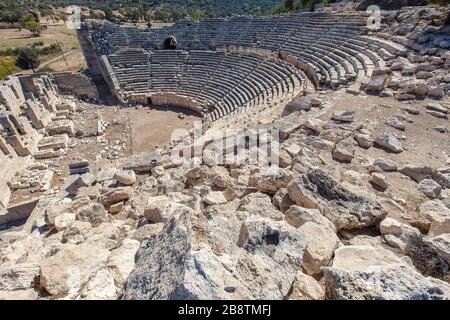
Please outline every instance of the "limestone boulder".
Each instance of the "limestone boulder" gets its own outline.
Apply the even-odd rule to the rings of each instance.
[[[243,198],[240,202],[238,209],[238,211],[243,213],[245,215],[256,215],[269,218],[276,220],[283,220],[283,214],[279,211],[276,208],[272,203],[271,198],[267,195],[260,193],[251,193]]]
[[[256,188],[259,191],[263,193],[275,193],[281,188],[285,188],[292,178],[291,173],[287,170],[280,168],[275,167],[271,167],[271,168],[263,170],[250,176],[249,181],[249,185]]]
[[[340,162],[351,162],[354,156],[355,149],[353,145],[352,141],[346,140],[340,142],[336,144],[333,150],[332,155],[333,159]]]
[[[325,269],[324,273],[326,288],[326,298],[336,300],[446,300],[449,298],[447,293],[450,288],[448,284],[442,281],[432,278],[427,278],[411,267],[404,265],[399,265],[383,268],[373,268],[369,270],[353,271],[344,270],[339,268],[329,268]]]
[[[123,201],[128,200],[132,194],[134,190],[130,187],[121,187],[119,188],[113,189],[103,194],[98,198],[98,202],[103,205],[103,206],[108,207],[113,204]]]
[[[379,246],[345,246],[336,250],[332,267],[326,268],[324,272],[327,299],[360,300],[440,300],[447,299],[450,287],[447,283],[433,278],[428,278],[419,273],[412,265],[410,260],[399,257],[392,252]]]
[[[10,266],[4,265],[0,267],[0,291],[9,291],[24,290],[34,288],[37,281],[39,277],[40,268],[39,264],[33,263],[20,263]]]
[[[313,222],[307,222],[298,229],[301,234],[306,241],[307,245],[304,255],[302,267],[305,269],[307,274],[312,275],[320,274],[323,270],[330,262],[335,250],[339,245],[340,241],[336,234],[335,230],[325,225],[318,224]]]
[[[354,136],[355,139],[361,147],[365,149],[369,149],[373,144],[373,139],[370,135],[364,134],[359,133]]]
[[[68,226],[69,228],[75,220],[76,219],[76,215],[72,213],[63,213],[63,214],[56,217],[55,220],[54,224],[55,228],[59,231],[65,230]]]
[[[433,168],[429,166],[425,165],[422,166],[418,165],[404,165],[398,169],[399,172],[407,176],[413,180],[418,183],[425,179],[432,179],[435,174],[436,170]]]
[[[81,288],[88,281],[90,277],[96,274],[100,269],[104,268],[110,255],[109,251],[91,243],[87,244],[83,244],[77,245],[65,245],[54,255],[43,261],[40,267],[40,287],[51,295],[62,296],[72,296],[77,294]]]
[[[447,267],[448,266],[450,265],[450,233],[446,233],[437,236],[425,239],[425,241],[434,252],[436,256],[440,258],[447,263]]]
[[[398,163],[390,159],[378,158],[379,159],[375,159],[373,163],[373,171],[378,171],[393,172],[397,171],[398,167]]]
[[[299,270],[295,279],[293,286],[292,293],[289,297],[290,300],[323,300],[325,297],[325,292],[319,284],[313,277],[306,274]]]
[[[149,153],[143,153],[130,156],[125,162],[123,166],[123,170],[132,170],[136,172],[150,172],[155,167],[161,164],[162,158],[160,151],[154,151]]]
[[[113,276],[107,269],[102,269],[95,274],[87,283],[83,288],[80,293],[80,298],[86,300],[108,300],[117,299],[117,289],[114,280]]]
[[[350,229],[361,228],[371,226],[376,224],[386,216],[386,212],[379,202],[362,194],[350,190],[337,181],[326,172],[320,169],[311,169],[306,173],[291,181],[287,189],[292,200],[298,205],[306,208],[317,209],[336,226],[337,230],[344,229]]]
[[[136,240],[130,239],[125,239],[122,243],[120,247],[112,251],[107,263],[107,267],[110,272],[114,277],[117,283],[123,283],[128,276],[134,268],[135,264],[135,256],[140,246],[140,242]]]
[[[19,300],[23,301],[32,300],[36,300],[40,297],[39,296],[37,291],[33,289],[27,289],[23,290],[7,291],[0,290],[0,301],[3,300]]]
[[[78,221],[78,220],[73,222],[70,226],[65,229],[63,233],[62,240],[64,243],[73,244],[79,244],[85,241],[88,237],[91,232],[92,228],[91,224],[92,223],[88,222]]]
[[[320,210],[316,209],[310,209],[301,207],[293,205],[285,212],[285,218],[288,223],[297,228],[303,225],[308,222],[313,222],[320,225],[327,226],[334,229],[334,225],[326,218],[321,214]]]
[[[229,229],[238,237],[236,242],[224,237],[221,242],[227,247],[222,255],[217,255],[207,246],[198,247],[198,236],[189,216],[181,216],[177,219],[172,219],[167,222],[162,232],[146,241],[138,252],[136,268],[131,272],[125,285],[123,299],[278,299],[287,296],[302,262],[303,252],[306,245],[297,230],[284,223],[265,218],[252,216],[243,221],[241,227]],[[228,223],[220,223],[222,231],[226,230]],[[230,251],[234,254],[225,254]]]
[[[362,271],[371,267],[395,265],[408,265],[408,263],[396,255],[391,251],[380,246],[360,245],[354,245],[352,246],[343,246],[337,249],[334,254],[333,264],[332,267],[354,272],[355,271]]]
[[[377,135],[377,136],[375,140],[375,143],[379,146],[387,150],[395,153],[399,153],[403,151],[403,148],[401,143],[396,137],[391,134],[387,132],[382,132]]]
[[[437,236],[446,233],[450,233],[450,209],[446,207],[442,201],[435,199],[436,200],[431,200],[424,203],[418,208],[419,217],[424,218],[431,222],[430,228],[428,234],[432,236]]]
[[[370,178],[369,181],[373,186],[383,191],[387,189],[388,185],[387,181],[385,176],[379,173],[372,173]]]
[[[80,207],[76,212],[76,220],[85,222],[89,222],[93,227],[95,227],[108,220],[108,214],[103,205],[98,203],[90,202]]]
[[[185,205],[174,202],[172,199],[166,196],[157,196],[149,199],[146,207],[144,213],[144,217],[149,221],[153,223],[158,223],[165,222],[173,217],[175,217],[181,213],[186,211],[190,211],[191,209]]]
[[[126,186],[130,186],[136,183],[136,175],[134,171],[132,170],[118,170],[114,175],[114,179],[121,184]]]
[[[432,199],[438,198],[441,194],[442,188],[438,183],[431,179],[423,179],[418,185],[418,189],[423,192],[426,196]]]
[[[278,191],[273,197],[273,203],[281,212],[285,213],[294,203],[290,198],[286,188],[282,188],[278,190]]]
[[[353,111],[344,111],[340,112],[334,112],[331,118],[336,121],[345,122],[353,122],[355,118],[355,112]]]
[[[224,195],[223,192],[219,191],[211,191],[203,197],[203,202],[204,202],[209,205],[215,205],[227,203],[227,200]]]
[[[405,131],[406,127],[405,127],[404,123],[401,122],[399,118],[395,116],[390,116],[392,117],[387,118],[385,122],[385,124],[389,126],[399,130],[401,131]]]
[[[118,169],[114,168],[106,168],[108,169],[103,169],[98,171],[96,175],[96,179],[95,179],[97,183],[101,183],[109,181],[111,181],[114,179],[115,175],[118,171]]]
[[[133,234],[132,235],[132,239],[139,241],[140,243],[145,240],[153,236],[158,234],[163,230],[164,224],[165,223],[155,223],[153,224],[147,224],[142,226],[135,230]]]

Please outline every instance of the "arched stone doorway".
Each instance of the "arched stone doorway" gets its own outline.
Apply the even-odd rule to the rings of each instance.
[[[166,50],[173,50],[177,49],[177,41],[175,37],[173,36],[169,36],[164,40],[163,47]]]

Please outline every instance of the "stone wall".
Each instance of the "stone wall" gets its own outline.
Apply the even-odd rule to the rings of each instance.
[[[63,73],[53,74],[53,78],[56,84],[62,93],[72,95],[82,99],[87,98],[91,99],[100,97],[96,86],[89,78],[84,75],[80,73],[70,72],[72,73],[66,72],[68,73]]]
[[[203,116],[204,112],[195,102],[185,97],[170,93],[157,93],[159,94],[154,94],[150,97],[145,95],[132,95],[129,100],[144,104],[148,104],[148,98],[151,98],[152,105],[161,106],[175,106],[185,108],[193,111]]]

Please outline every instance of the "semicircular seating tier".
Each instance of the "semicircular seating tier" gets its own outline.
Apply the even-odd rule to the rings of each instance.
[[[189,51],[175,50],[160,50],[151,52],[140,49],[125,49],[109,55],[108,60],[113,70],[113,75],[125,95],[137,97],[141,94],[146,99],[150,98],[155,105],[172,104],[186,107],[209,116],[209,120],[213,121],[226,115],[249,108],[263,107],[289,101],[302,92],[306,79],[303,73],[290,64],[286,63],[281,60],[249,53],[233,52],[223,52],[196,50]]]
[[[170,90],[202,101],[198,105],[211,111],[211,119],[216,119],[235,110],[255,104],[255,95],[261,101],[276,102],[280,97],[295,96],[304,83],[297,85],[304,73],[317,89],[342,86],[366,81],[374,69],[384,67],[384,62],[393,58],[406,55],[405,47],[391,41],[367,35],[367,14],[360,12],[341,14],[303,12],[299,13],[262,17],[237,17],[229,19],[208,19],[200,21],[182,21],[172,26],[156,29],[120,26],[108,23],[89,24],[89,33],[98,55],[107,56],[123,92],[137,91],[166,92]],[[164,42],[169,37],[176,37],[177,49],[172,53],[164,49]],[[202,95],[197,84],[208,92],[207,96]],[[130,59],[130,65],[121,62],[127,55]],[[290,66],[294,66],[301,71],[295,73]],[[216,110],[209,107],[220,102]],[[258,76],[261,69],[267,70]],[[243,85],[238,85],[243,78]],[[286,88],[290,94],[285,95]],[[226,71],[231,67],[232,72]],[[268,87],[280,88],[275,90]]]

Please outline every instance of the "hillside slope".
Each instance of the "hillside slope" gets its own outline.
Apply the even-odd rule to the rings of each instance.
[[[261,14],[268,11],[280,3],[280,0],[151,0],[105,0],[101,1],[81,0],[48,0],[44,2],[57,6],[76,5],[87,5],[92,8],[98,8],[108,4],[113,8],[117,8],[131,6],[142,6],[145,10],[152,9],[156,9],[162,7],[178,8],[192,12],[192,11],[199,10],[205,13],[209,16],[224,16],[246,14]]]

